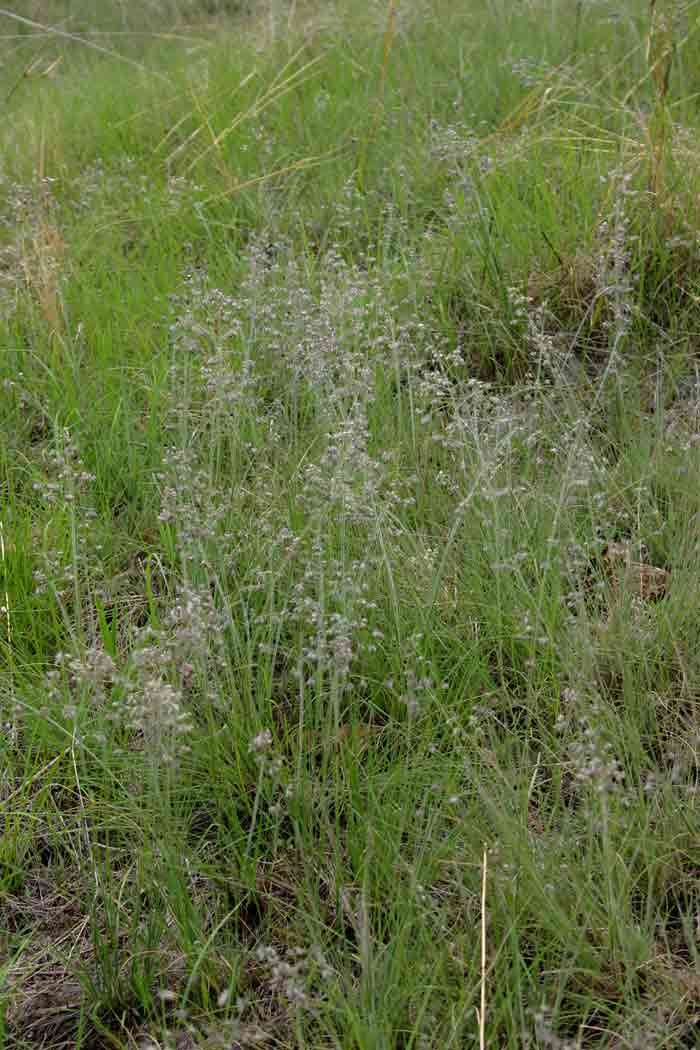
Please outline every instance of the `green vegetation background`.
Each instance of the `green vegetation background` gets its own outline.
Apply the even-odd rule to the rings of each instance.
[[[453,0],[233,3],[63,3],[38,0],[0,10],[0,627],[0,1042],[9,1047],[291,1047],[371,1050],[480,1047],[690,1048],[700,1044],[698,771],[700,463],[698,165],[700,61],[698,3]]]

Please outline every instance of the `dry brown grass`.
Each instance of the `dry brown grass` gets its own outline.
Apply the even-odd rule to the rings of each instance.
[[[42,220],[34,232],[25,243],[21,263],[27,285],[52,335],[60,335],[64,327],[64,312],[60,289],[61,285],[62,271],[66,253],[66,245],[57,227],[48,221]]]

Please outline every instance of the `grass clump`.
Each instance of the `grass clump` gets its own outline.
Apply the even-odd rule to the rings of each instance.
[[[694,527],[700,510],[697,365],[696,4],[677,6],[672,22],[644,4],[390,4],[359,0],[348,5],[271,5],[247,14],[161,6],[178,31],[154,38],[141,5],[108,5],[98,26],[80,5],[39,5],[26,16],[70,35],[29,28],[4,38],[8,115],[2,134],[0,281],[0,1040],[9,1047],[503,1047],[689,1047],[697,1044],[698,553]]]

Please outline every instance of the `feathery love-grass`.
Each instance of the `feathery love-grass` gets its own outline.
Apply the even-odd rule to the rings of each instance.
[[[700,5],[694,0],[469,0],[152,0],[35,0],[0,9],[0,349],[0,1045],[17,1050],[182,1050],[265,1047],[294,1050],[685,1050],[700,1045],[699,649],[700,335]]]

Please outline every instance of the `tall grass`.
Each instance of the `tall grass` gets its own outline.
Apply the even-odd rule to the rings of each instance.
[[[0,1039],[7,1047],[332,1047],[362,1050],[476,1047],[691,1047],[697,1042],[698,516],[697,4],[660,9],[645,3],[350,3],[276,5],[244,14],[121,3],[101,9],[33,3],[17,14],[69,35],[4,21],[0,279]]]

